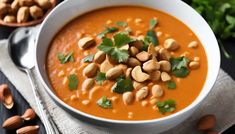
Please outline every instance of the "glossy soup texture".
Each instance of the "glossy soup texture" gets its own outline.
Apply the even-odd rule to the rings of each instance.
[[[46,63],[49,78],[52,86],[57,96],[67,104],[74,108],[86,113],[100,117],[118,120],[145,120],[161,118],[181,110],[188,106],[194,101],[201,91],[207,76],[207,58],[203,47],[196,35],[184,24],[180,21],[173,17],[160,11],[142,7],[129,7],[114,7],[106,8],[90,12],[78,17],[67,24],[59,31],[51,42],[51,46],[48,51],[47,64]],[[90,63],[83,63],[82,59],[88,55],[97,53],[97,47],[103,41],[96,36],[105,29],[105,26],[110,27],[117,27],[121,30],[125,29],[116,25],[117,21],[127,22],[129,27],[132,29],[132,36],[145,35],[149,27],[149,21],[153,18],[157,18],[158,24],[155,29],[159,42],[159,46],[163,47],[164,41],[167,39],[172,38],[176,40],[181,47],[176,51],[170,52],[173,57],[178,57],[183,54],[191,61],[195,60],[201,64],[197,69],[190,69],[190,72],[188,76],[184,78],[178,78],[172,75],[171,76],[176,85],[176,89],[168,89],[165,82],[152,82],[148,83],[148,87],[150,87],[154,84],[158,84],[163,88],[164,94],[162,97],[157,98],[158,101],[164,101],[170,99],[174,100],[176,104],[175,109],[173,112],[160,113],[155,103],[153,104],[150,103],[152,97],[150,89],[149,94],[143,101],[135,101],[130,105],[125,105],[123,102],[122,94],[111,92],[111,87],[113,86],[114,82],[107,80],[101,85],[97,83],[88,91],[84,92],[81,90],[83,82],[86,78],[83,74],[83,69]],[[83,50],[78,47],[78,42],[81,38],[86,36],[90,36],[94,38],[97,45],[89,49]],[[58,52],[66,54],[73,52],[74,62],[68,62],[64,64],[61,64],[57,57]],[[97,101],[104,96],[106,96],[112,102],[112,108],[105,109],[97,105]],[[76,90],[70,90],[68,84],[68,76],[71,74],[75,74],[78,79],[78,85]],[[188,44],[193,41],[198,43],[197,48],[189,48]],[[115,33],[111,33],[106,35],[110,37]],[[134,94],[139,90],[135,89],[133,90]]]

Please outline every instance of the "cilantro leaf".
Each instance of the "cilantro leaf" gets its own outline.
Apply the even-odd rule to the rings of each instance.
[[[111,58],[115,60],[120,63],[120,62],[124,62],[128,60],[129,56],[129,54],[127,50],[121,50],[120,47],[127,44],[131,42],[132,40],[128,35],[122,34],[119,33],[114,36],[114,38],[115,46],[112,41],[112,40],[108,38],[104,38],[102,43],[98,47],[98,49],[102,51],[111,56]]]
[[[102,43],[100,43],[102,44],[98,46],[98,49],[108,54],[109,53],[111,52],[114,46],[113,47],[113,43],[112,40],[108,38],[104,38]]]
[[[119,30],[118,28],[114,27],[106,27],[106,28],[103,32],[99,33],[97,37],[102,39],[103,38],[107,35],[105,34],[112,33],[113,33]]]
[[[121,32],[120,33],[120,34],[124,34],[129,35],[132,31],[133,30],[129,27],[128,27],[126,28],[125,29],[125,30]]]
[[[130,78],[125,79],[125,78],[120,77],[119,79],[118,77],[116,84],[112,87],[112,91],[116,93],[122,94],[128,91],[132,91],[134,89],[132,81]]]
[[[129,25],[128,24],[127,22],[119,21],[115,23],[117,24],[117,25],[121,27],[125,27]]]
[[[100,107],[105,108],[105,109],[112,108],[112,105],[111,100],[110,100],[106,98],[108,97],[104,96],[98,100],[97,103]]]
[[[171,58],[170,60],[172,68],[172,73],[177,77],[183,78],[187,76],[189,73],[188,65],[187,67],[189,61],[186,57],[182,56],[182,57],[175,58]]]
[[[159,43],[158,39],[154,30],[148,30],[147,33],[146,37],[150,39],[149,40],[155,45],[153,46],[157,46]]]
[[[176,83],[173,81],[168,81],[167,84],[168,89],[175,89],[176,87]]]
[[[125,34],[119,34],[121,33],[117,34],[114,36],[114,38],[115,46],[118,47],[122,47],[122,46],[127,44],[131,42],[132,42],[132,40],[129,36]]]
[[[89,55],[82,59],[84,60],[81,60],[85,63],[89,63],[93,61],[94,57],[94,54],[90,54],[92,55]]]
[[[73,55],[73,51],[72,51],[66,55],[63,54],[59,52],[58,54],[57,52],[57,57],[61,64],[64,64],[68,62],[74,62],[74,59],[72,55]]]
[[[105,73],[99,72],[98,71],[96,78],[97,83],[98,83],[100,86],[105,79],[106,81],[106,78]]]
[[[171,112],[175,111],[176,107],[175,109],[176,105],[176,104],[174,100],[170,99],[169,99],[165,101],[161,101],[157,102],[157,106],[159,110],[159,111],[161,114],[165,114],[167,112]]]
[[[76,74],[72,74],[68,76],[69,85],[68,83],[68,85],[70,90],[76,90],[78,86],[78,79]]]
[[[149,23],[150,23],[150,25],[149,29],[152,30],[156,27],[158,22],[157,21],[156,19],[151,19]]]

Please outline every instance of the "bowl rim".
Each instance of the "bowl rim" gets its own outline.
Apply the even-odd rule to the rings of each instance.
[[[179,0],[173,0],[178,4],[184,6],[190,9],[193,14],[197,15],[205,25],[209,31],[208,31],[211,35],[212,38],[213,36],[213,41],[216,41],[215,47],[216,52],[215,52],[217,60],[218,65],[215,65],[214,67],[216,71],[214,72],[216,73],[211,81],[211,83],[208,88],[209,88],[203,96],[201,94],[202,90],[200,93],[197,97],[191,104],[179,111],[167,116],[155,119],[141,120],[120,120],[110,119],[89,114],[74,108],[64,102],[58,97],[53,92],[44,80],[40,71],[37,59],[35,60],[36,62],[36,71],[38,75],[39,73],[39,78],[42,84],[46,90],[47,92],[53,99],[55,101],[70,111],[77,114],[90,119],[108,123],[117,124],[127,124],[131,125],[144,124],[150,124],[163,121],[181,115],[190,110],[194,108],[203,101],[212,89],[214,85],[219,74],[221,60],[220,53],[217,40],[212,30],[208,24],[202,17],[200,14],[199,14],[191,7],[184,2]],[[38,45],[38,41],[39,37],[44,25],[46,25],[46,21],[50,16],[53,12],[62,7],[69,1],[74,1],[72,0],[68,0],[68,1],[64,1],[56,7],[53,10],[46,18],[43,22],[40,28],[38,36],[35,44]],[[35,51],[36,55],[35,59],[37,57],[37,45]],[[207,76],[203,87],[203,89],[207,81]],[[200,97],[198,96],[202,96],[199,101],[195,101]],[[140,6],[138,5],[132,4],[129,6]],[[122,5],[118,5],[118,4],[114,6],[124,6]],[[183,21],[179,18],[176,19],[180,20],[181,22]],[[146,6],[142,6],[144,7],[153,8]],[[74,19],[74,18],[70,20],[69,21],[69,22]],[[209,68],[209,62],[208,64],[208,70]],[[97,8],[95,10],[99,9],[101,8]],[[91,11],[95,11],[93,10],[88,10]],[[194,32],[190,27],[189,28]],[[198,36],[199,40],[201,39]],[[106,7],[105,5],[103,8]],[[77,17],[80,16],[79,14]],[[205,53],[207,54],[206,50]],[[208,71],[207,74],[208,76]]]

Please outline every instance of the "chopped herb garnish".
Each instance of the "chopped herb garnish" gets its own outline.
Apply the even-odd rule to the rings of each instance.
[[[143,51],[147,51],[149,46],[151,42],[149,37],[147,36],[146,36],[143,41],[143,45],[141,49]]]
[[[89,55],[82,59],[84,60],[81,60],[85,63],[89,63],[93,61],[94,57],[94,54],[90,54],[92,55]]]
[[[134,89],[132,81],[130,78],[124,79],[126,78],[120,77],[117,79],[117,82],[113,88],[112,87],[113,92],[121,94],[127,92],[128,91],[132,91]]]
[[[99,38],[103,38],[107,35],[105,34],[112,33],[113,33],[119,30],[118,28],[114,27],[106,27],[106,28],[103,32],[99,33],[97,37]]]
[[[151,19],[149,23],[150,23],[150,25],[149,29],[152,30],[156,27],[158,22],[157,21],[156,19]]]
[[[170,99],[165,101],[160,102],[162,101],[157,102],[157,106],[159,110],[159,111],[161,114],[165,114],[167,112],[171,112],[175,111],[176,107],[175,109],[176,104],[174,100]]]
[[[148,37],[150,41],[155,45],[153,46],[157,46],[159,43],[158,39],[154,30],[148,30],[147,33],[146,37]]]
[[[78,79],[76,74],[72,74],[68,76],[69,85],[68,83],[68,85],[70,90],[76,90],[78,85]]]
[[[72,55],[73,55],[73,52],[71,52],[66,55],[63,54],[59,52],[58,54],[57,52],[57,57],[61,64],[65,64],[67,62],[74,62],[74,59]]]
[[[105,73],[99,72],[98,71],[96,78],[97,83],[98,83],[100,86],[105,79],[106,81],[106,78]]]
[[[176,87],[176,83],[173,81],[168,81],[167,84],[168,89],[175,89]]]
[[[188,65],[189,60],[185,57],[183,56],[184,57],[172,58],[170,60],[172,68],[172,73],[177,77],[183,78],[187,76],[189,74],[189,70],[187,65]]]
[[[156,46],[160,43],[159,42],[157,36],[156,37],[156,32],[154,31],[154,27],[155,28],[157,24],[157,20],[155,19],[151,19],[150,22],[149,30],[147,32],[144,43],[145,45],[144,50],[147,51],[145,50],[147,46],[148,46],[151,41],[155,47]]]
[[[129,25],[128,24],[127,22],[119,21],[115,23],[117,24],[117,25],[121,27],[125,27]]]
[[[114,40],[115,46],[112,41],[112,40],[108,38],[104,38],[103,41],[99,47],[98,45],[98,49],[102,51],[111,56],[111,58],[119,62],[120,64],[120,62],[124,62],[128,60],[129,56],[129,54],[127,50],[121,50],[120,47],[121,47],[131,42],[132,42],[132,40],[128,35],[119,33],[114,36]]]
[[[105,108],[105,109],[112,108],[112,105],[111,100],[110,100],[106,98],[108,97],[104,96],[98,100],[97,103],[100,107]]]

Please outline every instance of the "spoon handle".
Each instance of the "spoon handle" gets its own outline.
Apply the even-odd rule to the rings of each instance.
[[[30,83],[32,87],[33,93],[36,103],[38,107],[39,113],[41,117],[42,121],[44,124],[47,134],[55,134],[59,132],[58,129],[55,128],[56,126],[53,121],[49,119],[51,118],[48,112],[43,104],[43,103],[40,96],[39,92],[38,92],[34,76],[33,77],[32,71],[31,69],[27,69],[26,72],[30,80]]]

